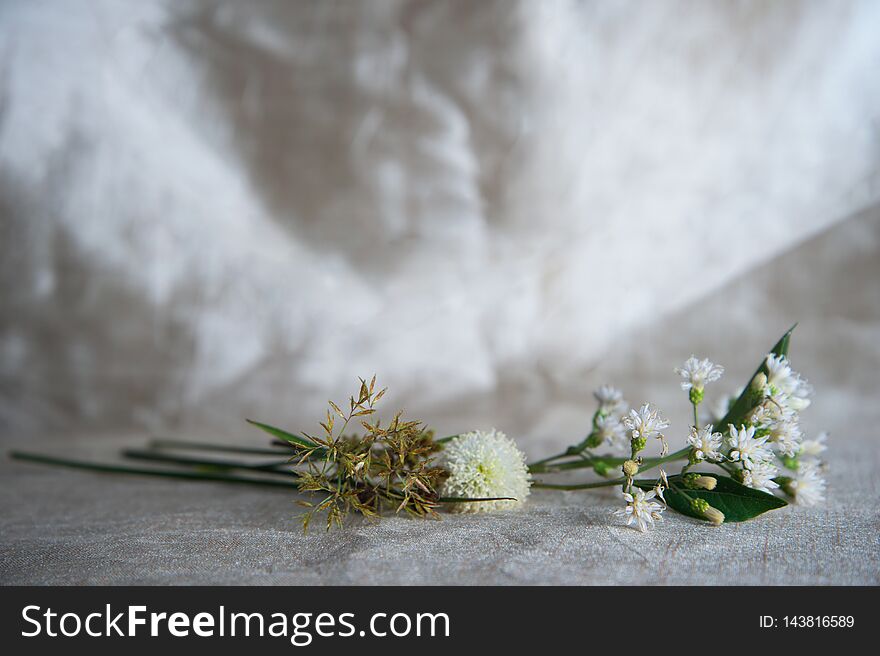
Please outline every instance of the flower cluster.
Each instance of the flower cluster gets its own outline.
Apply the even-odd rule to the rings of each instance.
[[[620,462],[620,481],[625,507],[617,513],[643,532],[654,525],[668,507],[719,526],[726,521],[742,521],[785,504],[780,493],[805,506],[823,502],[826,488],[820,458],[826,449],[827,433],[807,440],[801,428],[800,413],[810,405],[813,388],[791,366],[786,354],[791,334],[790,330],[764,359],[748,386],[734,395],[722,396],[714,406],[711,422],[700,425],[699,406],[703,403],[707,385],[722,378],[724,367],[693,355],[674,371],[681,377],[681,386],[693,408],[693,420],[683,449],[669,455],[664,432],[670,424],[650,402],[628,411],[620,391],[605,384],[594,393],[599,405],[593,423],[592,439],[570,448],[565,455],[575,454],[589,462],[595,471],[606,476],[615,462]],[[687,460],[680,473],[670,477],[661,469],[656,479],[637,479],[638,475],[668,460]],[[619,447],[629,441],[629,458],[617,459],[595,455],[592,450],[602,445]],[[652,437],[661,441],[660,458],[643,458],[641,454]],[[539,471],[563,471],[578,465],[569,461],[548,465],[541,461]],[[722,475],[690,472],[690,468],[702,464],[720,468]],[[598,484],[584,484],[584,489]]]
[[[741,424],[728,426],[729,461],[739,466],[734,475],[748,487],[766,492],[781,489],[801,505],[814,505],[824,500],[825,482],[821,475],[820,457],[825,448],[825,433],[812,440],[806,440],[800,425],[800,413],[810,405],[813,387],[793,369],[784,354],[768,353],[761,368],[752,380],[748,392],[751,402]],[[790,476],[780,473],[785,469],[792,471]]]

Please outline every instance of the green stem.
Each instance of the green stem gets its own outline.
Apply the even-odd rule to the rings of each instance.
[[[546,464],[575,454],[566,451],[562,453],[551,456],[534,462],[528,465],[529,469],[534,472],[541,471],[541,467]]]
[[[621,457],[605,457],[601,457],[579,459],[547,466],[542,464],[536,463],[529,466],[529,472],[534,473],[552,473],[594,467],[596,463],[601,462],[610,467],[620,466],[628,459]],[[641,470],[650,469],[666,462],[685,459],[690,451],[690,446],[662,457],[647,458],[643,460]]]
[[[693,408],[693,412],[694,424],[695,429],[699,430],[698,408],[698,404],[694,403],[692,403]]]
[[[159,438],[155,438],[149,442],[150,448],[163,449],[171,449],[205,451],[211,451],[221,453],[234,453],[252,455],[264,455],[281,456],[291,453],[292,449],[289,448],[289,444],[285,443],[287,450],[219,445],[201,442],[182,440]]]
[[[113,465],[48,456],[27,452],[11,451],[9,457],[19,460],[104,473],[130,474],[179,479],[245,484],[260,486],[283,487],[290,489],[296,489],[295,483],[275,479],[246,477],[190,471],[176,471]]]
[[[553,484],[536,481],[531,484],[533,488],[562,490],[578,490],[591,489],[605,487],[609,487],[622,484],[627,479],[621,478],[617,479],[580,484]]]
[[[297,476],[290,470],[279,469],[290,464],[289,459],[268,463],[244,463],[236,461],[204,459],[181,456],[173,456],[146,450],[123,450],[122,455],[128,458],[177,464],[189,466],[208,467],[219,469],[238,469],[256,471],[275,474],[289,475]]]

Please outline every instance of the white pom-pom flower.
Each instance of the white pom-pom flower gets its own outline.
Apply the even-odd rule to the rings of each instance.
[[[449,474],[442,488],[442,496],[449,497],[484,498],[509,498],[504,500],[494,501],[457,503],[452,506],[453,510],[460,512],[486,512],[512,509],[523,505],[530,492],[531,476],[527,468],[525,454],[502,432],[493,429],[489,431],[473,431],[459,436],[445,445],[443,463]]]

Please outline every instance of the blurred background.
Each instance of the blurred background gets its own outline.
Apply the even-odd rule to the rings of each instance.
[[[250,416],[298,430],[314,430],[329,397],[341,401],[355,390],[357,376],[379,375],[389,412],[400,406],[445,433],[496,425],[534,454],[581,437],[593,411],[590,391],[603,382],[619,384],[633,404],[653,399],[682,427],[689,409],[672,370],[693,352],[728,367],[717,393],[738,388],[782,332],[799,320],[791,359],[819,390],[815,426],[839,433],[878,424],[875,398],[880,352],[880,7],[878,2],[137,2],[6,2],[0,7],[0,435],[13,440],[126,432],[263,440],[242,424]]]

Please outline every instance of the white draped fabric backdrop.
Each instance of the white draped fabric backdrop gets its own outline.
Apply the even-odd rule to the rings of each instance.
[[[802,308],[766,321],[747,304],[707,314],[694,309],[687,324],[695,343],[643,354],[657,363],[634,363],[630,343],[663,330],[665,320],[880,199],[880,3],[876,2],[137,2],[3,2],[0,17],[0,434],[15,435],[116,429],[240,436],[245,415],[300,429],[312,429],[328,398],[345,398],[358,377],[376,374],[391,390],[388,402],[449,431],[500,425],[534,451],[537,438],[564,442],[590,419],[589,390],[623,366],[637,385],[656,367],[675,396],[673,366],[697,347],[743,374]],[[806,266],[798,275],[817,280],[823,272]]]

